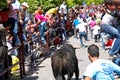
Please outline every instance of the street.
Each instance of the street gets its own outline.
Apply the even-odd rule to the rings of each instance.
[[[46,58],[44,61],[34,68],[27,68],[26,71],[27,76],[23,79],[21,80],[55,80],[52,72],[51,63],[51,58]],[[81,79],[85,70],[87,65],[91,63],[90,62],[87,56],[87,48],[81,48],[80,46],[79,39],[74,38],[74,36],[73,36],[68,39],[70,40],[67,40],[67,43],[74,45],[72,46],[79,48],[77,49],[76,50],[76,54],[78,59],[79,65],[79,79]],[[93,43],[98,45],[100,49],[100,58],[109,60],[113,59],[108,55],[107,51],[102,51],[101,48],[101,42],[97,43],[94,43],[94,39],[90,39],[89,37],[89,41],[85,41],[84,39],[85,44],[89,46],[89,45]],[[75,78],[74,75],[72,80],[76,79]],[[117,78],[116,80],[118,80]]]

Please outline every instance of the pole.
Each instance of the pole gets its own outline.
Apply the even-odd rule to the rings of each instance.
[[[25,65],[24,61],[25,63],[24,52],[24,44],[22,38],[23,30],[22,29],[22,25],[19,23],[21,22],[18,23],[19,27],[19,36],[21,43],[20,49],[18,50],[20,50],[19,53],[20,65],[20,74],[21,80],[25,75]]]

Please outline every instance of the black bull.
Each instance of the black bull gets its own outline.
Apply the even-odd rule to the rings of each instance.
[[[63,45],[60,49],[56,50],[54,54],[51,59],[51,63],[53,72],[53,74],[56,80],[65,80],[65,76],[67,73],[68,77],[68,80],[72,80],[71,79],[73,75],[73,73],[75,73],[76,79],[77,80],[79,76],[79,73],[78,62],[77,58],[75,54],[75,50],[72,45],[68,44],[64,44],[66,45]]]

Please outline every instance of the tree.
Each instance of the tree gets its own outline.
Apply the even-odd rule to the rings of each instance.
[[[44,12],[45,12],[51,8],[56,7],[61,5],[63,1],[66,1],[68,8],[70,8],[76,5],[81,5],[83,1],[86,2],[87,5],[91,5],[92,2],[96,3],[94,4],[99,4],[103,2],[103,0],[20,0],[21,3],[25,1],[26,2],[28,3],[30,7],[29,7],[28,11],[31,13],[35,11],[38,7],[39,6],[41,5]],[[7,0],[3,0],[1,1],[5,1]]]
[[[94,2],[96,5],[101,3],[105,0],[83,0],[88,4],[86,5],[90,5]]]
[[[6,6],[7,2],[7,0],[0,0],[0,9],[5,6]]]

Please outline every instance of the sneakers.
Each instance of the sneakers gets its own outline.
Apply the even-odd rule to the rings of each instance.
[[[113,58],[117,57],[117,55],[110,55],[110,57],[114,57]]]
[[[116,74],[115,75],[114,77],[115,79],[120,78],[120,76]]]

